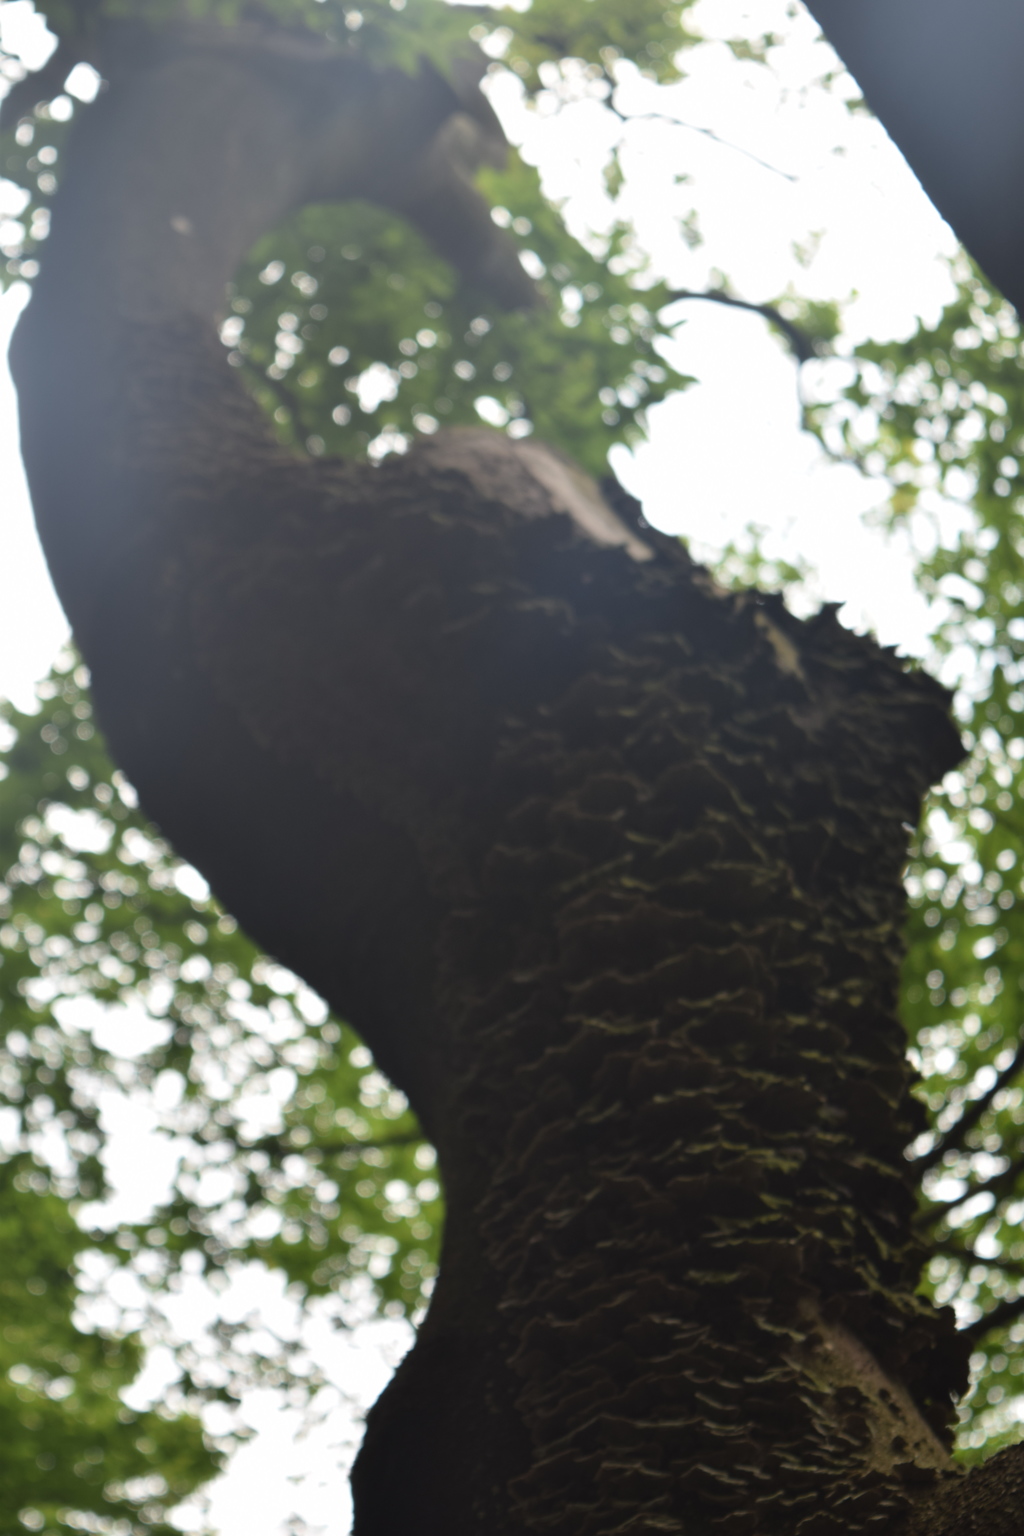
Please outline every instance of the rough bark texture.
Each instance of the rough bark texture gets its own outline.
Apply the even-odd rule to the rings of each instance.
[[[227,366],[199,302],[231,253],[226,234],[197,278],[172,261],[167,280],[188,302],[137,306],[147,276],[119,269],[155,232],[118,211],[113,241],[92,196],[127,134],[161,144],[174,84],[112,89],[61,195],[46,267],[13,347],[29,477],[50,560],[92,672],[100,719],[147,809],[251,932],[360,1028],[438,1146],[449,1209],[440,1282],[418,1342],[373,1413],[354,1477],[357,1536],[679,1533],[714,1536],[951,1536],[1016,1530],[1020,1456],[996,1459],[976,1501],[948,1464],[950,1397],[964,1386],[964,1357],[949,1320],[914,1295],[921,1259],[909,1228],[913,1199],[902,1147],[919,1127],[895,1008],[906,831],[927,785],[960,755],[941,689],[824,613],[801,624],[772,599],[724,594],[670,542],[627,527],[558,455],[483,431],[437,439],[379,468],[297,460],[278,448]],[[213,138],[198,171],[231,187]],[[210,74],[188,62],[185,106]],[[249,227],[246,209],[228,207],[229,233]],[[152,99],[163,103],[160,133],[145,116]]]

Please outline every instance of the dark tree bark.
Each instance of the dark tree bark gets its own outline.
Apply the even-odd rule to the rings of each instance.
[[[90,668],[103,728],[148,811],[255,937],[358,1027],[437,1143],[449,1210],[439,1285],[416,1345],[372,1414],[354,1477],[357,1536],[648,1533],[959,1536],[982,1509],[988,1536],[1019,1532],[1020,1456],[997,1458],[977,1499],[949,1463],[951,1397],[964,1386],[964,1355],[950,1322],[914,1295],[922,1256],[910,1232],[913,1195],[901,1147],[920,1129],[895,1010],[906,833],[925,789],[961,752],[939,687],[823,614],[799,623],[774,599],[724,593],[670,541],[627,526],[583,474],[550,450],[480,430],[445,434],[380,467],[300,461],[278,447],[225,361],[211,324],[232,269],[260,230],[306,199],[368,193],[415,218],[468,272],[511,304],[530,298],[514,257],[473,199],[451,146],[495,132],[482,108],[435,78],[380,75],[295,40],[189,29],[146,47],[129,37],[111,53],[111,86],[78,131],[39,281],[12,348],[32,495],[52,570]]]

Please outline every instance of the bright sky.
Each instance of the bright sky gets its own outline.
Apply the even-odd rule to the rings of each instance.
[[[784,0],[699,0],[695,24],[712,37],[753,36],[770,29],[786,37],[769,68],[738,62],[722,41],[687,54],[685,81],[660,92],[628,70],[617,102],[622,111],[676,116],[689,128],[651,119],[624,128],[590,99],[555,111],[525,112],[511,77],[498,84],[493,97],[512,139],[542,168],[548,193],[565,199],[574,229],[599,228],[609,217],[599,175],[610,145],[622,133],[627,181],[619,211],[631,215],[653,271],[680,287],[702,289],[724,271],[738,295],[761,302],[792,287],[811,299],[851,298],[844,317],[846,341],[907,335],[920,315],[934,318],[952,290],[945,262],[956,246],[879,125],[846,109],[843,89],[816,84],[836,63],[805,13]],[[805,559],[815,569],[817,595],[845,604],[842,619],[917,654],[927,649],[928,611],[913,587],[910,555],[864,520],[883,494],[851,468],[827,463],[812,440],[800,433],[794,364],[759,318],[707,304],[683,303],[670,361],[700,384],[651,412],[649,442],[634,455],[618,453],[615,471],[643,501],[649,520],[711,550],[741,536],[751,522],[766,528],[765,553]],[[250,1395],[244,1411],[256,1435],[213,1489],[206,1521],[223,1536],[310,1531],[345,1536],[351,1513],[338,1465],[348,1465],[356,1434],[345,1394],[366,1405],[381,1387],[407,1336],[398,1324],[381,1322],[346,1335],[318,1315],[309,1326],[309,1342],[336,1385],[319,1403],[326,1416],[304,1430],[300,1414],[270,1391]],[[68,633],[34,535],[18,454],[13,396],[6,372],[0,377],[0,692],[24,704]],[[271,1278],[248,1275],[220,1305],[242,1318],[257,1308],[270,1329],[295,1329],[294,1309]],[[112,1146],[127,1200],[146,1197],[128,1178],[147,1128],[144,1107],[124,1104]],[[2,6],[8,48],[21,36],[38,51],[29,0]],[[179,1327],[198,1329],[210,1304],[198,1283],[173,1303]],[[4,343],[26,295],[16,288],[0,300],[0,335]],[[158,1395],[167,1381],[166,1360],[157,1353],[139,1390]],[[688,250],[679,221],[695,208],[704,243]],[[805,389],[826,388],[831,363],[806,368]]]

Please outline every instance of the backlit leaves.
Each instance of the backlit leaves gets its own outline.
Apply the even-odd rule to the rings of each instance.
[[[165,1512],[216,1472],[220,1458],[206,1446],[197,1418],[182,1412],[133,1412],[118,1397],[137,1375],[143,1351],[137,1338],[81,1329],[73,1320],[78,1296],[75,1264],[89,1245],[65,1199],[47,1189],[47,1179],[31,1156],[24,1154],[0,1162],[0,1244],[4,1257],[0,1283],[0,1433],[5,1452],[0,1460],[0,1524],[4,1531],[65,1532],[70,1529],[174,1536]]]
[[[960,271],[958,294],[934,328],[922,326],[906,342],[862,345],[854,357],[854,376],[836,405],[813,412],[817,428],[833,451],[853,456],[870,472],[887,476],[892,486],[888,517],[910,527],[922,550],[920,585],[941,606],[936,642],[950,676],[961,680],[960,708],[968,756],[962,768],[948,776],[926,809],[918,852],[908,871],[911,914],[903,1006],[937,1129],[914,1149],[926,1177],[921,1229],[938,1247],[927,1280],[937,1301],[955,1303],[977,1342],[975,1388],[963,1444],[974,1455],[1016,1434],[1024,1402],[1024,891],[1024,511],[1019,459],[1024,455],[1024,360],[1018,319],[966,264]]]
[[[633,441],[643,430],[643,409],[688,382],[665,365],[655,349],[663,287],[638,292],[616,268],[624,231],[616,232],[602,260],[571,238],[540,192],[535,172],[514,157],[508,171],[488,171],[480,178],[494,206],[493,217],[522,243],[527,270],[538,277],[540,304],[530,313],[506,314],[460,286],[453,272],[404,221],[366,204],[308,207],[283,229],[264,237],[238,276],[232,314],[221,331],[233,363],[239,365],[285,437],[314,453],[380,454],[405,446],[412,436],[450,425],[485,422],[520,437],[532,432],[561,446],[597,475],[606,472],[606,452],[615,441]]]
[[[544,62],[575,58],[607,75],[618,58],[630,59],[652,78],[667,83],[680,77],[674,57],[682,48],[698,40],[686,27],[686,20],[695,0],[636,0],[625,6],[618,0],[534,0],[526,11],[502,10],[495,15],[508,34],[504,57],[531,92],[542,88],[540,67]]]

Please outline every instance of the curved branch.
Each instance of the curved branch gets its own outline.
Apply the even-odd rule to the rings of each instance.
[[[696,133],[723,147],[747,158],[760,167],[793,183],[799,179],[795,174],[786,172],[764,160],[753,152],[724,138],[712,129],[705,126],[693,124],[668,113],[655,111],[633,114],[623,112],[615,103],[615,94],[618,87],[614,77],[606,66],[602,71],[602,77],[609,90],[605,103],[609,111],[624,124],[636,121],[658,121]]]
[[[755,313],[761,316],[782,333],[799,366],[820,355],[818,343],[794,323],[783,316],[775,306],[767,303],[761,304],[737,298],[721,290],[700,291],[681,289],[671,291],[661,307],[684,300],[694,300],[710,302]]]

